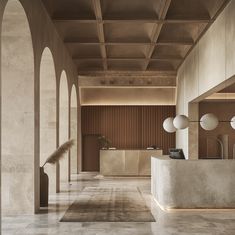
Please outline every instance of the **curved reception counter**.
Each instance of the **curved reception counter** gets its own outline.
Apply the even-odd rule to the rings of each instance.
[[[204,209],[208,208],[212,209],[225,208],[235,208],[235,160],[180,160],[170,159],[169,156],[151,157],[151,192],[154,198],[162,209],[166,210],[173,209]]]
[[[105,176],[150,176],[151,174],[151,156],[155,155],[158,156],[162,155],[162,150],[100,150],[100,173]]]

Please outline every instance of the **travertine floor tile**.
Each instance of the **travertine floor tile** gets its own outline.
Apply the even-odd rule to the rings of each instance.
[[[50,196],[50,204],[47,215],[47,210],[43,210],[41,214],[30,216],[4,217],[2,224],[2,234],[5,235],[48,235],[46,234],[55,235],[69,235],[73,234],[80,235],[186,235],[190,234],[195,235],[235,235],[235,211],[211,212],[200,211],[196,212],[174,212],[168,213],[161,211],[153,200],[150,194],[150,178],[94,178],[95,174],[89,174],[85,173],[78,175],[74,175],[70,184],[64,183],[62,192],[56,195]],[[84,222],[80,223],[76,222],[59,222],[68,208],[77,198],[85,187],[138,187],[142,194],[156,221],[157,222]]]

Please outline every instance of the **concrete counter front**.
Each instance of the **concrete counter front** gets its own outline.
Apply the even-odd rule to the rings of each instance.
[[[151,157],[151,172],[152,176],[151,181],[151,193],[162,208],[164,209],[183,208],[181,209],[190,208],[235,208],[235,160],[175,160],[171,159],[167,156],[160,157]]]
[[[161,156],[162,154],[162,150],[100,150],[100,173],[103,175],[129,176],[150,176],[151,174],[151,156]]]

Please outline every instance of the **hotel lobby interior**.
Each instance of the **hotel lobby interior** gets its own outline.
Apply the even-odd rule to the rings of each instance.
[[[235,235],[235,0],[0,0],[0,144],[1,210],[0,235],[44,235],[48,234],[105,235],[190,235]]]

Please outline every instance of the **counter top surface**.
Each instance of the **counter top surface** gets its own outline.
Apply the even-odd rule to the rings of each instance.
[[[154,197],[162,207],[166,209],[179,208],[235,208],[235,160],[222,159],[218,160],[212,159],[187,160],[179,159],[172,159],[167,155],[159,156],[149,153],[153,156],[151,159],[151,192]]]
[[[101,150],[100,153],[100,173],[103,175],[112,175],[119,176],[117,175],[128,176],[128,175],[135,176],[150,176],[151,174],[151,156],[153,155],[158,156],[162,155],[162,150]]]
[[[154,158],[158,160],[166,160],[175,161],[175,160],[177,161],[192,162],[198,161],[203,162],[209,162],[207,161],[214,162],[229,161],[234,161],[235,163],[234,159],[173,159],[168,156],[170,155],[163,155],[161,156],[151,156]]]
[[[100,151],[158,151],[162,149],[160,149],[100,149]]]

